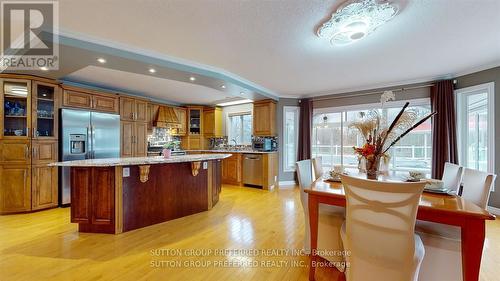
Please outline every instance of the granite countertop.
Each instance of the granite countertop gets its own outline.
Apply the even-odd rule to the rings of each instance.
[[[214,150],[186,150],[186,152],[204,152],[223,153],[239,153],[258,154],[266,154],[277,153],[277,151],[261,151],[249,150],[251,151],[245,150],[230,150],[216,149]]]
[[[78,167],[98,167],[121,166],[146,165],[157,164],[179,163],[186,162],[192,162],[212,160],[222,159],[227,158],[231,156],[231,154],[192,154],[188,155],[171,156],[168,160],[162,156],[144,157],[118,158],[92,159],[83,160],[79,160],[60,162],[49,164],[49,166]]]

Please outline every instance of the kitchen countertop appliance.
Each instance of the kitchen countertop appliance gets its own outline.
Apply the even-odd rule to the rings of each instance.
[[[120,115],[81,110],[65,109],[61,109],[61,131],[60,140],[62,140],[62,145],[60,145],[60,161],[82,160],[88,159],[116,158],[120,157]],[[66,206],[71,203],[70,196],[70,167],[61,167],[60,173],[59,198],[59,205]]]

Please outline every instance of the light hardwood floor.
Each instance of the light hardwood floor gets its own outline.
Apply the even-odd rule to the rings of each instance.
[[[303,215],[297,188],[287,187],[271,192],[248,188],[224,186],[219,203],[213,210],[157,225],[118,235],[94,234],[79,234],[75,224],[69,223],[69,208],[55,209],[29,214],[0,216],[0,280],[210,280],[308,280],[307,258],[303,256],[284,255],[276,251],[283,249],[301,249],[303,238]],[[487,237],[481,273],[481,281],[499,280],[500,272],[500,221],[488,222]],[[221,249],[243,249],[276,250],[265,257],[260,253],[235,253],[231,256],[221,256],[214,251]],[[318,270],[317,280],[336,280],[336,271],[326,268]],[[197,249],[204,249],[211,252],[189,252]],[[245,263],[252,266],[240,267],[236,264]]]

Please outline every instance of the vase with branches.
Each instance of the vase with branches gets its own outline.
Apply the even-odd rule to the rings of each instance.
[[[414,109],[407,109],[410,102],[406,102],[398,114],[389,126],[386,126],[387,122],[382,118],[377,110],[371,110],[366,113],[362,114],[361,119],[357,121],[352,122],[349,127],[357,129],[363,137],[365,142],[363,146],[359,147],[353,147],[355,153],[366,160],[366,173],[368,179],[377,179],[381,159],[389,159],[388,150],[410,132],[433,116],[437,112],[432,112],[417,122],[418,114]]]

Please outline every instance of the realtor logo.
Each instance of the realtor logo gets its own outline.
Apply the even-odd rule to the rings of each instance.
[[[59,53],[58,38],[54,31],[58,30],[58,3],[55,1],[1,1],[1,16],[2,20],[1,37],[1,47],[0,70],[36,70],[40,69],[49,70],[57,70]]]

